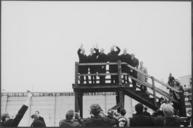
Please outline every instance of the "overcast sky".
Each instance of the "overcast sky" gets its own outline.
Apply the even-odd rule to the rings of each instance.
[[[78,61],[77,50],[82,42],[87,54],[90,48],[97,44],[100,49],[102,46],[107,54],[112,45],[117,45],[122,49],[127,48],[129,53],[134,53],[139,60],[143,60],[145,67],[147,67],[149,74],[157,78],[166,82],[170,71],[176,77],[178,77],[191,74],[191,2],[117,2],[70,2],[69,1],[59,2],[6,1],[2,1],[2,40],[1,44],[2,74],[2,80],[1,84],[3,89],[7,91],[24,91],[27,89],[34,91],[72,91],[72,83],[74,83],[74,72],[75,61]]]

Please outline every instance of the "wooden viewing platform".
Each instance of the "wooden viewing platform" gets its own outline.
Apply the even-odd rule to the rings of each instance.
[[[116,94],[116,105],[117,105],[124,108],[124,96],[126,95],[140,102],[150,108],[154,110],[158,109],[160,105],[160,103],[158,102],[161,97],[163,97],[173,102],[178,103],[182,106],[181,107],[179,111],[181,112],[181,116],[186,116],[185,103],[184,98],[184,94],[178,90],[172,87],[165,83],[164,83],[157,79],[152,76],[145,74],[136,68],[124,62],[119,61],[116,63],[80,63],[76,62],[75,65],[75,82],[72,86],[74,91],[75,99],[75,110],[76,112],[80,112],[81,118],[83,115],[83,95],[84,93],[95,92],[115,92]],[[98,72],[93,74],[89,72],[86,74],[82,74],[78,73],[80,66],[89,66],[87,67],[96,66],[105,66],[106,68],[106,73],[98,73]],[[122,71],[122,67],[123,65],[128,67],[130,69],[137,72],[138,73],[140,73],[146,77],[151,80],[151,83],[147,82],[139,80],[139,79],[132,76],[128,73],[123,73]],[[86,76],[90,77],[95,75],[97,79],[95,84],[91,84],[91,80],[89,79],[88,83],[84,82],[80,84],[80,77],[82,76]],[[168,92],[164,91],[164,89],[162,88],[167,88],[180,95],[181,99],[180,102],[172,98]],[[136,89],[133,88],[131,83],[123,83],[123,75],[128,75],[129,79],[133,80],[137,83],[136,85]],[[110,83],[112,74],[118,76],[118,81],[115,85]],[[109,68],[112,65],[117,65],[118,71],[117,73],[110,73]],[[105,84],[100,84],[99,76],[105,76]],[[147,88],[149,92],[144,92],[140,87],[141,85]],[[161,88],[157,88],[159,87],[157,85],[161,86]]]

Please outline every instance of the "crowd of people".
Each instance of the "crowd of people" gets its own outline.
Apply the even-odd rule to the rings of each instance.
[[[104,49],[102,47],[99,51],[98,47],[91,48],[90,50],[90,54],[88,55],[85,54],[85,50],[83,47],[83,45],[81,45],[77,52],[78,54],[79,59],[79,63],[100,63],[113,62],[117,62],[120,60],[121,62],[125,62],[126,64],[122,64],[122,66],[121,68],[123,73],[127,73],[134,77],[146,82],[147,82],[147,78],[144,74],[138,73],[136,72],[138,71],[133,70],[126,65],[127,63],[128,64],[146,74],[147,74],[147,70],[143,65],[143,61],[139,62],[139,59],[133,54],[129,54],[127,51],[127,49],[124,49],[122,54],[120,54],[121,50],[118,46],[112,46],[109,53],[107,54],[104,53]],[[81,65],[83,66],[79,66],[79,73],[82,74],[88,74],[107,73],[106,66],[107,65]],[[89,84],[89,79],[88,75],[83,75],[81,76],[80,77],[80,84],[86,83]],[[116,65],[109,65],[109,72],[112,73],[118,73],[118,66]],[[111,75],[111,84],[117,84],[118,82],[118,75]],[[123,83],[129,83],[129,76],[127,75],[123,75]],[[92,84],[96,84],[96,75],[91,75],[90,78]],[[100,83],[101,84],[105,84],[105,75],[101,75],[100,77],[99,75]],[[136,81],[132,79],[132,84],[135,89],[136,87]]]
[[[174,109],[171,103],[164,101],[166,102],[162,102],[160,107],[158,110],[151,114],[147,111],[147,106],[146,108],[143,104],[139,103],[135,105],[135,111],[136,111],[131,118],[126,117],[126,111],[125,109],[120,107],[121,106],[110,108],[107,113],[104,113],[103,109],[101,108],[99,104],[92,104],[90,107],[90,117],[86,118],[81,118],[78,112],[74,112],[74,110],[69,110],[65,115],[65,119],[63,119],[58,123],[59,127],[64,128],[68,128],[89,127],[131,127],[141,127],[158,126],[156,127],[163,126],[174,126],[178,127],[183,125],[184,126],[191,126],[191,122],[192,114],[187,117],[180,117],[176,115],[175,114]],[[0,126],[9,127],[17,127],[20,122],[22,119],[29,106],[32,95],[31,92],[28,92],[26,101],[19,110],[17,114],[14,118],[11,118],[9,114],[7,113],[2,114]],[[37,111],[30,117],[34,119],[33,120],[31,127],[46,127],[45,123],[44,118],[39,115],[40,111]]]
[[[170,103],[164,103],[164,104],[160,106],[162,107],[152,114],[149,113],[144,105],[140,103],[136,104],[135,109],[136,113],[130,118],[128,118],[124,115],[126,115],[126,111],[124,108],[110,109],[108,110],[107,114],[105,114],[99,104],[92,104],[90,107],[90,117],[85,119],[80,118],[80,116],[76,116],[76,114],[73,110],[69,110],[66,114],[66,119],[60,121],[59,126],[59,127],[63,128],[67,127],[71,128],[84,127],[128,127],[143,127],[158,126],[156,127],[165,126],[174,126],[179,127],[183,125],[184,126],[190,126],[190,123],[191,117],[180,117],[175,115],[174,113],[174,109]]]

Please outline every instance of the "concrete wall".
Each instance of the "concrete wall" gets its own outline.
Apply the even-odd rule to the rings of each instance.
[[[60,120],[65,118],[65,114],[68,110],[73,109],[74,109],[74,97],[73,93],[34,93],[32,99],[31,105],[25,114],[22,120],[19,125],[20,126],[30,126],[30,125],[32,121],[30,117],[36,110],[40,110],[40,116],[41,114],[44,118],[47,126],[58,126]],[[85,94],[83,98],[83,114],[84,118],[89,116],[89,107],[91,104],[96,103],[100,104],[100,105],[104,111],[105,112],[116,104],[115,97],[116,96],[112,93],[104,93],[100,94],[95,94],[97,95],[91,94]],[[12,115],[15,115],[21,106],[25,101],[26,98],[26,94],[22,93],[2,93],[2,97],[1,95],[2,100],[1,113],[8,112]],[[126,96],[125,97],[125,108],[127,111],[127,117],[131,117],[133,112],[134,112],[134,109],[133,105],[135,104],[132,99]]]

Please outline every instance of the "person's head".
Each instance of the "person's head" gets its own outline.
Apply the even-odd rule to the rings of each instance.
[[[179,80],[175,79],[175,84],[176,86],[180,86],[180,84]]]
[[[79,112],[75,112],[74,118],[76,119],[80,119],[80,113]]]
[[[127,124],[127,120],[123,117],[119,118],[118,120],[119,124],[118,122],[118,127],[125,127]]]
[[[106,117],[105,113],[104,113],[102,109],[99,114],[101,117]]]
[[[160,97],[158,102],[161,104],[162,104],[166,101],[165,100],[162,96],[161,99]]]
[[[114,111],[111,109],[109,109],[107,113],[108,117],[113,117],[114,115]]]
[[[111,46],[110,50],[111,52],[114,51],[114,47],[116,46],[112,45],[114,46]]]
[[[169,73],[170,78],[172,75],[172,73]]]
[[[90,107],[90,113],[94,116],[98,116],[102,110],[100,106],[97,104],[92,104]]]
[[[82,54],[85,54],[85,49],[83,49],[81,50]]]
[[[40,112],[37,110],[35,111],[35,115],[39,117]]]
[[[132,52],[131,57],[132,60],[133,58],[134,60],[135,56]]]
[[[34,114],[30,117],[35,120],[39,118],[38,117],[36,114]]]
[[[9,114],[7,113],[5,113],[1,115],[1,118],[2,122],[5,122],[9,120],[10,119],[11,119]]]
[[[165,104],[162,106],[162,110],[163,112],[165,117],[172,117],[174,114],[174,109],[172,105],[170,104]]]
[[[74,111],[73,110],[69,110],[68,112],[67,110],[66,116],[66,120],[72,120],[74,116]]]
[[[120,109],[120,114],[123,116],[125,116],[126,112],[127,111],[123,108]]]
[[[127,54],[127,49],[125,47],[123,50],[123,54]]]
[[[92,55],[94,53],[94,49],[92,48],[90,48],[90,54]]]
[[[144,111],[146,112],[147,111],[147,107],[144,107]]]
[[[100,53],[104,53],[104,49],[102,47],[100,50]]]
[[[137,103],[139,104],[135,105],[135,109],[136,113],[140,114],[143,113],[143,105],[141,103]]]

